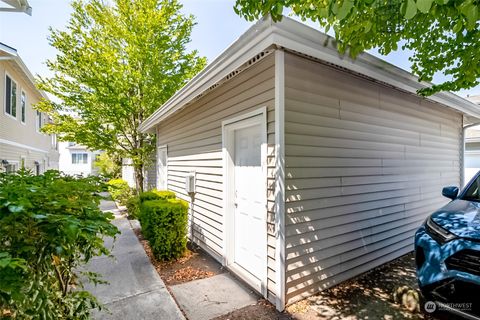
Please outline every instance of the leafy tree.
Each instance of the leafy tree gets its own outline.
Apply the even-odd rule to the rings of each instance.
[[[44,174],[37,176],[22,168],[18,173],[10,174],[0,173],[0,318],[29,319],[88,319],[91,309],[100,306],[95,297],[82,289],[81,279],[88,279],[94,282],[100,281],[97,274],[89,272],[79,272],[79,267],[87,263],[92,257],[104,254],[109,255],[109,250],[104,245],[103,236],[115,237],[119,230],[109,222],[114,216],[110,213],[103,213],[98,207],[101,198],[98,194],[107,188],[97,177],[79,178],[61,176],[58,171],[48,171]]]
[[[103,150],[115,156],[132,159],[138,191],[143,189],[143,168],[150,161],[155,145],[153,135],[140,133],[138,129],[139,125],[204,66],[207,59],[198,56],[198,51],[187,52],[186,46],[190,41],[190,34],[194,25],[194,18],[180,13],[181,6],[177,0],[73,0],[73,11],[65,31],[51,30],[49,42],[58,52],[55,58],[46,62],[53,76],[39,79],[39,87],[57,98],[59,102],[43,101],[36,108],[49,114],[53,120],[43,131],[59,133],[61,139],[80,143],[94,150]]]
[[[108,153],[104,152],[99,154],[97,159],[95,160],[94,165],[98,170],[100,174],[105,177],[110,179],[119,178],[121,174],[121,159],[117,157],[111,156]]]
[[[235,11],[247,19],[252,20],[269,13],[275,21],[281,19],[284,8],[290,8],[294,14],[304,19],[311,19],[327,29],[333,28],[338,44],[338,48],[341,53],[348,52],[354,58],[362,51],[379,47],[379,52],[385,55],[397,49],[400,42],[403,49],[411,49],[414,55],[410,58],[413,72],[419,75],[420,80],[431,81],[435,73],[441,72],[450,78],[442,83],[420,90],[421,94],[427,95],[444,90],[456,91],[476,86],[479,82],[480,72],[480,37],[479,18],[480,2],[476,0],[264,0],[260,1],[236,0]]]

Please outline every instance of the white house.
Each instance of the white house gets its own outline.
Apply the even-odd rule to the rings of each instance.
[[[81,176],[98,175],[98,169],[94,166],[97,156],[101,154],[101,151],[91,151],[86,147],[82,145],[78,144],[74,142],[59,142],[59,150],[60,154],[59,161],[59,170],[69,175],[83,175]]]
[[[473,103],[450,93],[440,93],[423,99],[415,92],[426,85],[407,72],[368,54],[362,54],[355,60],[340,56],[325,34],[285,17],[278,24],[267,18],[259,21],[164,104],[142,124],[141,130],[157,134],[157,187],[170,189],[191,204],[192,239],[281,310],[287,305],[407,253],[413,249],[413,234],[428,215],[446,202],[440,193],[444,185],[460,185],[463,172],[463,127],[480,121],[480,109]]]
[[[20,168],[24,167],[38,174],[50,169],[58,169],[58,150],[56,135],[43,134],[40,130],[45,123],[49,121],[46,115],[33,109],[34,105],[42,99],[48,99],[45,93],[36,88],[34,78],[20,57],[15,49],[0,42],[0,171],[15,171]]]

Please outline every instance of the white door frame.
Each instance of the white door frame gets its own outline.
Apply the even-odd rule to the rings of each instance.
[[[267,192],[267,107],[262,107],[258,109],[229,119],[222,122],[222,133],[223,171],[223,189],[224,201],[223,205],[224,209],[223,215],[224,219],[224,229],[223,246],[225,259],[224,264],[236,274],[265,297],[267,294]],[[263,215],[264,219],[265,230],[262,239],[264,250],[264,263],[261,273],[257,275],[260,281],[255,277],[234,262],[234,220],[233,213],[235,209],[234,202],[234,159],[229,155],[233,154],[234,146],[234,130],[243,128],[260,124],[262,133],[261,154],[261,162],[263,181],[265,188],[264,206],[265,210]]]

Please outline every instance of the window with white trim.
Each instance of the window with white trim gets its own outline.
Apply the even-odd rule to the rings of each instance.
[[[17,90],[17,86],[16,82],[12,80],[13,79],[6,75],[5,88],[5,113],[11,116],[16,118],[16,106]]]
[[[24,91],[22,91],[21,94],[21,122],[24,123],[26,122],[26,95]]]
[[[36,113],[36,127],[38,132],[40,132],[41,127],[42,129],[43,124],[42,113],[37,110]]]
[[[72,164],[87,164],[88,160],[88,154],[86,153],[72,153]]]

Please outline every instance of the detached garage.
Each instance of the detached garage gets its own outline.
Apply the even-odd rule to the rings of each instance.
[[[463,166],[463,128],[480,118],[478,106],[451,93],[441,93],[423,100],[414,93],[424,85],[412,75],[368,54],[361,55],[354,61],[340,56],[332,45],[325,46],[328,36],[286,17],[278,24],[267,18],[257,23],[143,123],[142,130],[157,133],[157,188],[172,190],[191,204],[190,235],[193,240],[281,309],[286,305],[366,271],[413,250],[413,233],[428,214],[445,203],[440,190],[445,185],[461,185]]]

